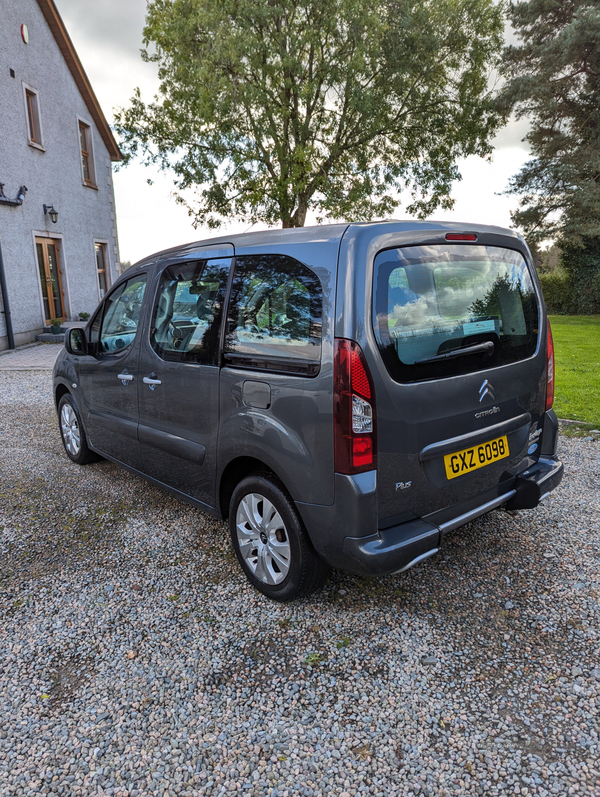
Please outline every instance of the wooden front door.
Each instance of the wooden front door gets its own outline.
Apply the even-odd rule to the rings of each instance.
[[[53,319],[65,320],[64,303],[59,260],[59,242],[53,239],[41,238],[36,238],[36,247],[46,323]]]

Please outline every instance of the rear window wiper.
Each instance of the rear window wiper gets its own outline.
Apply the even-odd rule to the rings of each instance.
[[[448,351],[437,355],[425,358],[419,360],[415,360],[414,364],[424,364],[442,360],[456,358],[472,354],[483,353],[490,355],[493,353],[494,348],[494,344],[492,340],[466,347],[454,349]]]

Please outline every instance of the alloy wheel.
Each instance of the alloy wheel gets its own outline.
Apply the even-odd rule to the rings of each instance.
[[[73,408],[68,402],[62,405],[61,413],[61,417],[60,421],[62,434],[65,446],[69,454],[75,457],[78,455],[81,449],[81,434],[77,416]]]
[[[280,584],[287,576],[290,568],[291,556],[289,540],[284,522],[280,514],[270,500],[258,493],[249,493],[243,497],[238,506],[236,514],[236,530],[240,553],[253,574],[258,580],[270,585]]]

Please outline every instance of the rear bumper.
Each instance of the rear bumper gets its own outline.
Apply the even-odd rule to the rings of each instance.
[[[564,470],[563,462],[554,457],[540,457],[537,463],[518,476],[515,483],[516,495],[506,505],[506,509],[525,509],[534,508],[550,494],[562,481]]]
[[[509,509],[533,508],[558,486],[563,476],[563,464],[555,456],[544,456],[511,482],[505,483],[510,489],[467,510],[459,505],[455,507],[456,514],[442,523],[436,523],[426,516],[365,535],[364,530],[376,524],[376,471],[356,477],[336,476],[336,495],[343,499],[330,507],[319,507],[315,505],[297,504],[318,553],[334,568],[364,575],[381,575],[403,571],[439,552],[445,534],[502,505]]]

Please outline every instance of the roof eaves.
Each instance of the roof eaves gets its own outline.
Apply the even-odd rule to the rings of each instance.
[[[68,33],[53,0],[36,0],[46,20],[89,111],[96,125],[112,161],[122,161],[122,155],[98,101]]]

